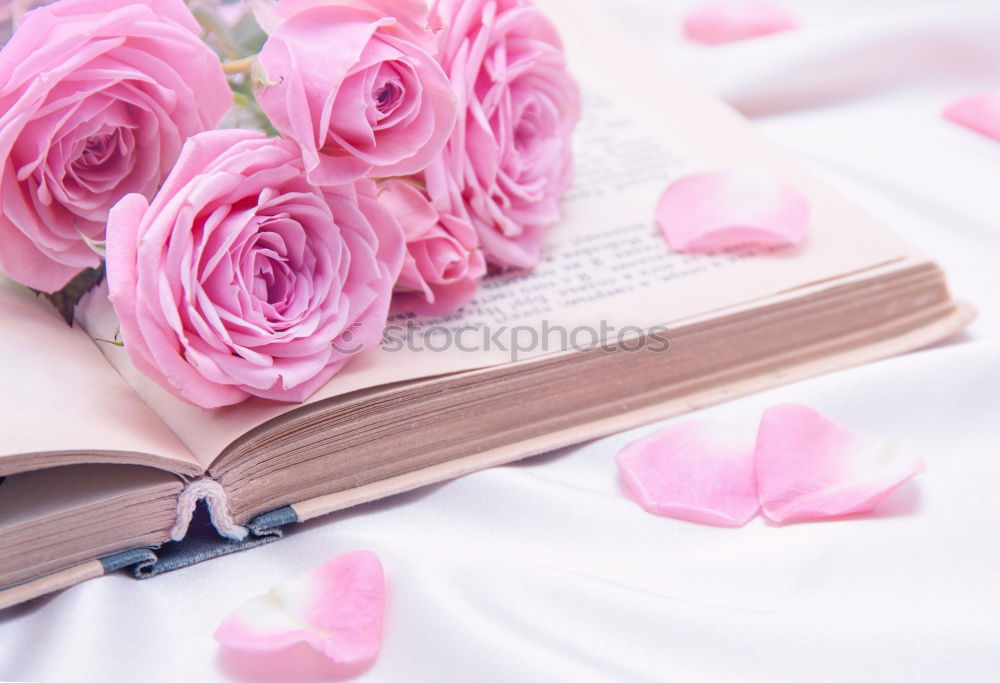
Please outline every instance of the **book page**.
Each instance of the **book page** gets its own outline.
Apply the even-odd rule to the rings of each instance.
[[[390,321],[382,348],[358,357],[309,401],[313,403],[364,388],[532,359],[637,331],[671,326],[712,312],[741,307],[811,285],[912,257],[916,253],[893,234],[839,198],[753,132],[749,125],[722,103],[692,87],[651,56],[637,50],[633,41],[578,0],[542,0],[565,38],[572,71],[584,92],[584,116],[575,138],[576,183],[564,202],[565,218],[548,233],[541,262],[533,272],[499,275],[485,280],[475,300],[460,313],[441,320],[397,318]],[[689,256],[672,253],[654,223],[655,206],[668,183],[687,173],[733,168],[764,171],[780,178],[807,196],[813,215],[809,238],[800,247],[756,256]],[[105,346],[101,350],[203,463],[246,431],[295,407],[259,400],[211,412],[185,404],[133,370],[123,349]],[[91,334],[112,334],[116,324],[106,302],[93,295],[88,317]]]
[[[0,586],[7,586],[130,548],[161,544],[169,539],[169,530],[176,519],[176,499],[184,487],[183,481],[174,474],[147,467],[124,465],[74,465],[18,474],[5,478],[0,486]]]
[[[105,465],[93,467],[75,465],[51,470],[13,475],[4,481],[0,498],[0,539],[13,528],[47,517],[55,517],[131,495],[148,493],[151,498],[159,491],[166,490],[176,495],[183,489],[183,482],[175,476],[151,469],[127,466]]]
[[[198,463],[165,425],[105,361],[92,341],[79,327],[70,328],[47,303],[13,281],[0,277],[0,434],[0,475],[33,469],[32,462],[44,462],[43,467],[82,462],[100,462],[153,464],[162,468],[186,473],[199,469]],[[135,458],[136,453],[153,455],[154,463],[148,458]],[[24,454],[45,454],[34,459]]]

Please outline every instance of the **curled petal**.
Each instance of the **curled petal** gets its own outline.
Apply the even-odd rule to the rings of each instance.
[[[684,35],[688,40],[708,45],[715,45],[767,35],[797,28],[798,23],[793,15],[782,7],[770,3],[757,0],[729,0],[705,5],[695,10],[686,16],[683,23]]]
[[[269,0],[249,0],[259,22],[263,20],[261,27],[269,34],[273,33],[280,25],[282,21],[311,8],[338,5],[347,5],[359,11],[366,11],[391,20],[395,25],[392,32],[413,42],[432,55],[436,49],[436,41],[433,32],[429,31],[428,7],[424,0],[364,0],[360,2],[353,0],[283,0],[279,3]]]
[[[797,191],[766,176],[739,171],[720,171],[686,176],[676,181],[667,188],[657,208],[656,219],[671,248],[678,252],[710,252],[736,247],[768,248],[799,244],[807,235],[810,217],[809,205]]]
[[[958,99],[944,109],[942,114],[945,118],[996,140],[1000,142],[1000,93],[982,93]]]
[[[278,15],[276,11],[276,0],[248,0],[248,5],[258,25],[265,33],[269,35],[275,32],[280,26],[282,20]]]
[[[923,461],[900,454],[897,447],[862,438],[850,432],[808,407],[796,405],[780,405],[766,411],[759,428],[755,460],[756,474],[762,508],[767,518],[780,523],[829,518],[871,511],[886,497],[925,468]]]
[[[617,465],[628,491],[645,510],[654,514],[719,526],[742,527],[755,516],[759,509],[757,489],[754,476],[752,435],[724,424],[701,419],[670,427],[629,445],[616,456]]]
[[[440,221],[440,216],[428,199],[416,185],[406,181],[395,179],[389,179],[380,185],[378,197],[385,207],[389,209],[399,222],[407,239],[420,237],[435,226]]]
[[[303,575],[274,585],[267,594],[250,600],[228,616],[215,632],[215,639],[226,647],[246,651],[266,652],[282,650],[304,642],[338,664],[350,665],[371,661],[379,652],[384,606],[384,573],[378,558],[370,552],[352,552],[340,556]]]

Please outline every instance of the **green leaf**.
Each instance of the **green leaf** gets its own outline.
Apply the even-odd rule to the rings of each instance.
[[[74,319],[75,307],[84,295],[103,281],[105,274],[105,267],[103,261],[98,268],[88,268],[82,271],[76,276],[62,289],[51,294],[38,292],[41,296],[49,301],[56,309],[67,323],[72,326]]]
[[[114,346],[121,348],[124,348],[124,342],[120,340],[120,328],[116,328],[114,338],[113,340],[108,340],[99,338],[95,338],[94,341],[105,343]]]
[[[88,237],[78,230],[77,231],[79,236],[89,248],[97,254],[103,259],[106,254],[106,242],[101,240],[95,240]]]

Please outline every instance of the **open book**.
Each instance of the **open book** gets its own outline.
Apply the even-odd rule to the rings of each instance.
[[[117,324],[103,289],[91,291],[78,309],[80,327],[69,328],[42,302],[9,282],[0,286],[0,478],[0,607],[134,563],[152,571],[159,548],[183,547],[192,509],[202,498],[224,540],[216,554],[272,538],[275,528],[406,490],[622,430],[777,384],[925,346],[962,329],[972,313],[951,298],[939,267],[812,178],[755,134],[737,114],[684,82],[575,0],[542,2],[564,34],[571,64],[585,92],[585,117],[576,136],[576,185],[564,203],[565,219],[549,232],[541,265],[533,272],[492,276],[462,313],[440,320],[403,317],[391,320],[382,348],[359,357],[305,404],[290,406],[260,399],[210,412],[181,402],[139,373],[115,341]],[[653,224],[654,206],[667,184],[682,174],[726,168],[760,169],[799,189],[814,212],[808,240],[797,248],[764,254],[680,255],[671,252]]]

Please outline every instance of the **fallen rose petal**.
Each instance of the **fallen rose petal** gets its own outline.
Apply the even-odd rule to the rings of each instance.
[[[756,475],[762,508],[768,518],[779,523],[828,518],[871,511],[886,497],[925,468],[923,461],[900,454],[897,447],[857,436],[824,417],[813,409],[798,405],[782,405],[771,408],[764,413],[759,429],[755,457]]]
[[[945,118],[972,130],[1000,141],[1000,93],[981,93],[957,100],[945,108],[942,113]]]
[[[379,652],[384,605],[384,576],[381,564],[373,553],[360,551],[344,554],[305,574],[274,585],[267,594],[250,600],[228,616],[215,632],[215,639],[224,646],[239,650],[263,652],[282,650],[304,642],[338,664],[353,664],[372,660]]]
[[[782,7],[766,2],[755,0],[738,0],[707,4],[693,11],[686,16],[683,23],[684,35],[688,40],[708,45],[715,45],[762,36],[793,29],[798,27],[798,22],[792,14]]]
[[[767,248],[798,244],[806,238],[810,217],[809,205],[797,191],[764,175],[733,170],[690,175],[677,180],[667,188],[658,205],[656,219],[671,248],[678,252],[711,252],[739,246]]]
[[[701,420],[670,427],[626,446],[616,457],[616,462],[627,489],[640,505],[650,513],[713,525],[735,527],[743,526],[757,514],[759,506],[753,461],[753,437],[738,429],[714,421]]]

